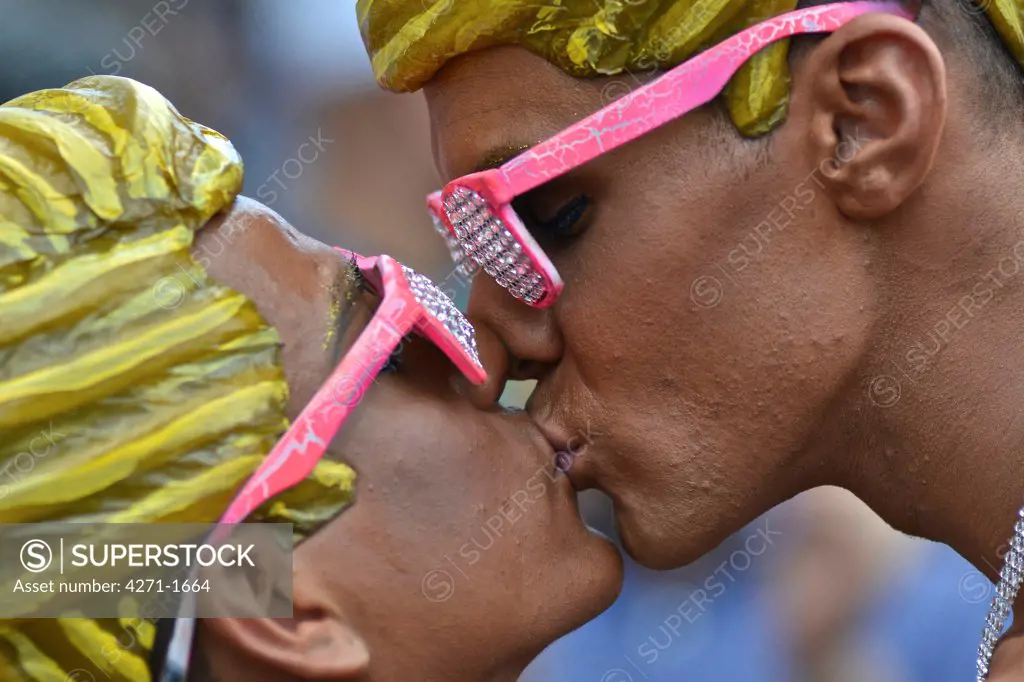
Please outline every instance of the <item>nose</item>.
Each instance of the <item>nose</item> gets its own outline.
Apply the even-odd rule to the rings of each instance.
[[[557,322],[558,303],[548,309],[537,309],[515,299],[486,274],[482,273],[474,279],[469,298],[468,316],[476,328],[478,349],[488,377],[484,384],[470,390],[471,401],[482,410],[492,406],[500,399],[508,380],[541,380],[561,359],[564,349],[564,343]]]

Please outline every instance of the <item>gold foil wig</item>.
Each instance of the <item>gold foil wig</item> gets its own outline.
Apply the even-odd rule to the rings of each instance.
[[[92,76],[60,89],[32,93],[0,106],[0,524],[53,521],[128,523],[213,523],[288,425],[284,412],[288,391],[279,359],[279,337],[244,296],[211,280],[189,255],[194,233],[234,200],[242,185],[243,165],[232,145],[219,134],[184,118],[156,90],[124,78]],[[153,623],[124,620],[63,619],[0,621],[0,680],[7,682],[64,682],[71,679],[148,682],[147,658],[155,630]],[[341,462],[324,461],[305,482],[261,507],[255,519],[293,523],[300,538],[340,512],[350,502],[355,474]]]
[[[501,45],[520,45],[575,76],[609,75],[677,66],[696,52],[758,22],[796,8],[798,0],[530,0],[357,0],[358,19],[375,75],[382,87],[401,92],[415,91],[431,78],[448,60],[471,51]],[[763,134],[785,119],[789,87],[788,40],[774,44],[751,59],[730,82],[723,96],[736,127],[747,136]],[[980,4],[1016,59],[1024,65],[1024,0],[985,0]]]

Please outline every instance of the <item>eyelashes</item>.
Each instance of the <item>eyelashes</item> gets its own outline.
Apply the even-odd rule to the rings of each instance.
[[[402,352],[402,347],[400,346],[391,354],[386,364],[380,369],[381,374],[398,372],[401,368],[403,363]]]
[[[413,333],[410,333],[402,339],[397,348],[392,352],[384,366],[381,369],[381,374],[400,372],[404,363],[404,350],[406,346],[413,338]]]
[[[528,201],[517,200],[514,204],[514,208],[519,215],[529,219],[528,227],[538,236],[544,236],[563,239],[578,236],[580,224],[592,202],[591,198],[585,194],[580,194],[563,205],[552,218],[541,220],[537,218]]]
[[[539,223],[540,227],[552,235],[558,237],[569,237],[574,236],[576,227],[583,217],[591,201],[590,197],[584,193],[567,202],[558,212],[555,217],[547,221]]]
[[[356,265],[353,259],[350,266],[351,287],[349,291],[350,299],[353,294],[362,295],[375,292],[360,269]],[[405,346],[413,336],[409,333],[398,345],[381,368],[380,373],[385,374],[397,372],[401,370],[404,361],[403,354]],[[343,356],[341,352],[339,342],[334,363],[335,367],[341,360]],[[336,332],[341,335],[344,330],[340,329]]]

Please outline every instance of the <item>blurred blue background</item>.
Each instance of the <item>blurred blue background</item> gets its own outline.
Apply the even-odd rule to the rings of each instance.
[[[35,89],[57,87],[89,74],[115,74],[143,80],[163,92],[188,116],[231,137],[246,162],[246,193],[261,198],[301,229],[321,239],[366,252],[389,252],[444,283],[450,294],[463,296],[466,283],[452,274],[445,247],[432,231],[423,210],[423,196],[439,185],[432,163],[425,108],[419,95],[391,96],[376,91],[360,42],[351,0],[167,0],[154,3],[122,0],[4,0],[0,28],[0,102]],[[654,573],[627,562],[627,583],[622,597],[604,616],[549,648],[524,675],[523,682],[676,682],[688,680],[740,680],[752,682],[960,682],[973,678],[974,653],[993,586],[948,548],[898,535],[845,491],[822,489],[797,498],[747,527],[703,560],[676,572]],[[614,525],[606,498],[588,493],[581,504],[590,523],[614,537]],[[506,398],[512,403],[524,401],[529,386],[516,386]],[[314,160],[298,159],[300,146],[315,140]]]

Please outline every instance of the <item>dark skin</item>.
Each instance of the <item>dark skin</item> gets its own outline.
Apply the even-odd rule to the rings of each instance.
[[[765,511],[806,489],[828,484],[850,489],[896,529],[949,544],[995,581],[1024,491],[1024,420],[1020,420],[1024,283],[1009,260],[1020,239],[1020,127],[994,130],[985,123],[973,65],[948,61],[925,30],[890,16],[869,14],[822,39],[795,60],[789,117],[766,141],[743,140],[710,107],[696,111],[541,188],[521,202],[544,219],[582,193],[593,201],[569,238],[537,236],[567,285],[555,307],[538,311],[514,300],[485,275],[475,280],[469,305],[492,381],[475,395],[479,405],[493,405],[508,378],[539,380],[527,409],[557,448],[590,430],[603,434],[576,457],[569,474],[580,487],[600,487],[612,496],[626,549],[648,567],[667,568],[688,564]],[[609,80],[577,80],[523,49],[507,47],[474,52],[451,61],[426,87],[437,164],[445,181],[473,171],[496,148],[536,144],[604,105],[601,95]],[[997,649],[990,680],[1019,679],[1024,672],[1024,646],[1018,625]]]
[[[406,341],[398,369],[381,375],[330,446],[330,456],[345,460],[358,472],[356,503],[298,547],[294,559],[294,617],[289,620],[206,620],[201,624],[199,646],[211,679],[282,682],[286,680],[447,681],[512,681],[547,644],[597,615],[613,602],[621,586],[621,560],[610,543],[586,530],[579,517],[571,484],[554,470],[554,452],[527,416],[479,412],[453,388],[454,365],[427,341]],[[332,249],[297,232],[272,211],[254,201],[240,198],[231,209],[197,234],[193,252],[212,277],[247,295],[282,336],[284,368],[291,392],[290,411],[293,418],[327,378],[337,360],[369,322],[376,299],[369,294],[347,295],[346,262]],[[330,312],[340,298],[337,316]]]

